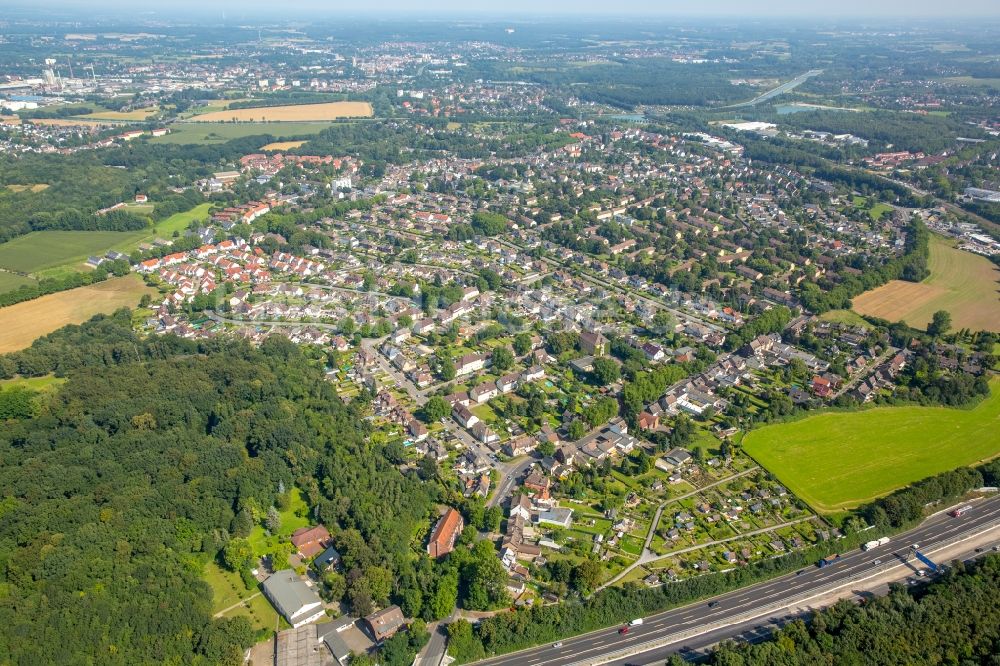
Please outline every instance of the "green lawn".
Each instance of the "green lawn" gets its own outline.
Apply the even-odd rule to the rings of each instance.
[[[886,213],[892,211],[892,206],[881,202],[877,203],[869,209],[869,215],[874,220],[879,220]]]
[[[923,478],[960,466],[991,458],[1000,453],[1000,379],[991,382],[992,395],[973,409],[966,410],[937,407],[883,407],[852,413],[825,413],[790,423],[768,426],[752,432],[744,438],[743,449],[817,511],[831,513],[852,508]]]
[[[287,622],[279,616],[266,598],[261,594],[251,599],[247,600],[245,604],[225,612],[222,617],[231,618],[241,616],[247,617],[254,630],[265,629],[270,631],[281,630],[290,628]]]
[[[497,420],[496,414],[490,406],[486,403],[470,408],[469,410],[481,420],[487,423],[490,423]]]
[[[243,137],[258,135],[269,135],[278,139],[303,138],[315,135],[332,125],[328,122],[284,122],[254,123],[192,123],[178,122],[170,126],[171,132],[164,136],[150,139],[150,143],[197,144],[216,144]]]
[[[272,551],[273,547],[278,541],[289,538],[294,531],[302,527],[310,526],[311,522],[308,517],[308,507],[300,489],[294,487],[290,493],[290,503],[288,509],[280,512],[281,524],[278,534],[268,536],[263,527],[259,525],[254,527],[249,538],[252,547],[255,555],[262,556]]]
[[[149,233],[144,231],[128,232],[96,231],[38,231],[21,236],[0,245],[0,267],[27,273],[32,273],[64,266],[70,266],[76,269],[83,268],[82,264],[92,255],[102,255],[109,250],[117,249],[136,241]]]
[[[257,590],[247,590],[238,574],[227,570],[214,561],[208,563],[203,570],[203,577],[210,585],[213,593],[212,602],[212,612],[218,612],[229,607],[252,594]]]
[[[227,609],[223,617],[232,617],[243,616],[249,619],[254,629],[265,629],[274,630],[278,625],[278,614],[258,589],[247,590],[239,576],[225,569],[214,562],[210,562],[204,567],[203,576],[213,590],[212,609],[215,614]],[[244,604],[231,608],[244,600]]]

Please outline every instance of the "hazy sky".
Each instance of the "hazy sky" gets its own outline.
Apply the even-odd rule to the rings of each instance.
[[[342,12],[398,15],[402,13],[451,14],[487,13],[509,16],[519,14],[652,14],[697,16],[702,15],[810,17],[895,17],[900,19],[939,16],[947,17],[1000,16],[1000,0],[675,0],[362,0],[294,0],[283,2],[271,0],[42,0],[41,6],[54,9],[59,6],[79,8],[110,7],[127,8],[133,15],[150,11],[174,14],[186,10],[273,14],[282,11],[299,15],[310,11],[326,17]],[[24,0],[0,0],[0,12],[5,5],[24,5]]]

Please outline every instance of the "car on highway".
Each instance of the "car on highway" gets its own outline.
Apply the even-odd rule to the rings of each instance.
[[[714,608],[719,605],[719,602],[717,601],[711,601],[708,603],[708,607],[710,608]]]
[[[875,559],[873,562],[874,565],[879,565],[882,563],[881,559]]]
[[[553,648],[561,648],[563,645],[563,643],[561,642],[557,642],[552,645]]]
[[[642,625],[644,621],[643,618],[638,618],[633,620],[629,623],[631,626],[635,626]]]
[[[620,628],[618,632],[621,635],[627,634],[629,631],[629,627],[630,626],[626,625]]]

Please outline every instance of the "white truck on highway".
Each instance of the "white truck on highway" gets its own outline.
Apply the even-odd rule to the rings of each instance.
[[[887,537],[883,537],[877,540],[873,540],[865,543],[862,547],[863,550],[867,551],[872,549],[889,543],[890,539]]]

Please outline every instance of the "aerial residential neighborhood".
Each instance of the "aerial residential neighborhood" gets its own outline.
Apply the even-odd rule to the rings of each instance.
[[[0,663],[16,665],[169,663],[229,666],[578,666],[582,664],[986,664],[995,659],[1000,621],[1000,439],[1000,136],[997,8],[982,1],[756,5],[724,0],[692,8],[642,0],[458,5],[442,0],[417,5],[381,0],[351,10],[310,2],[278,7],[256,3],[35,3],[10,0],[0,19]]]

